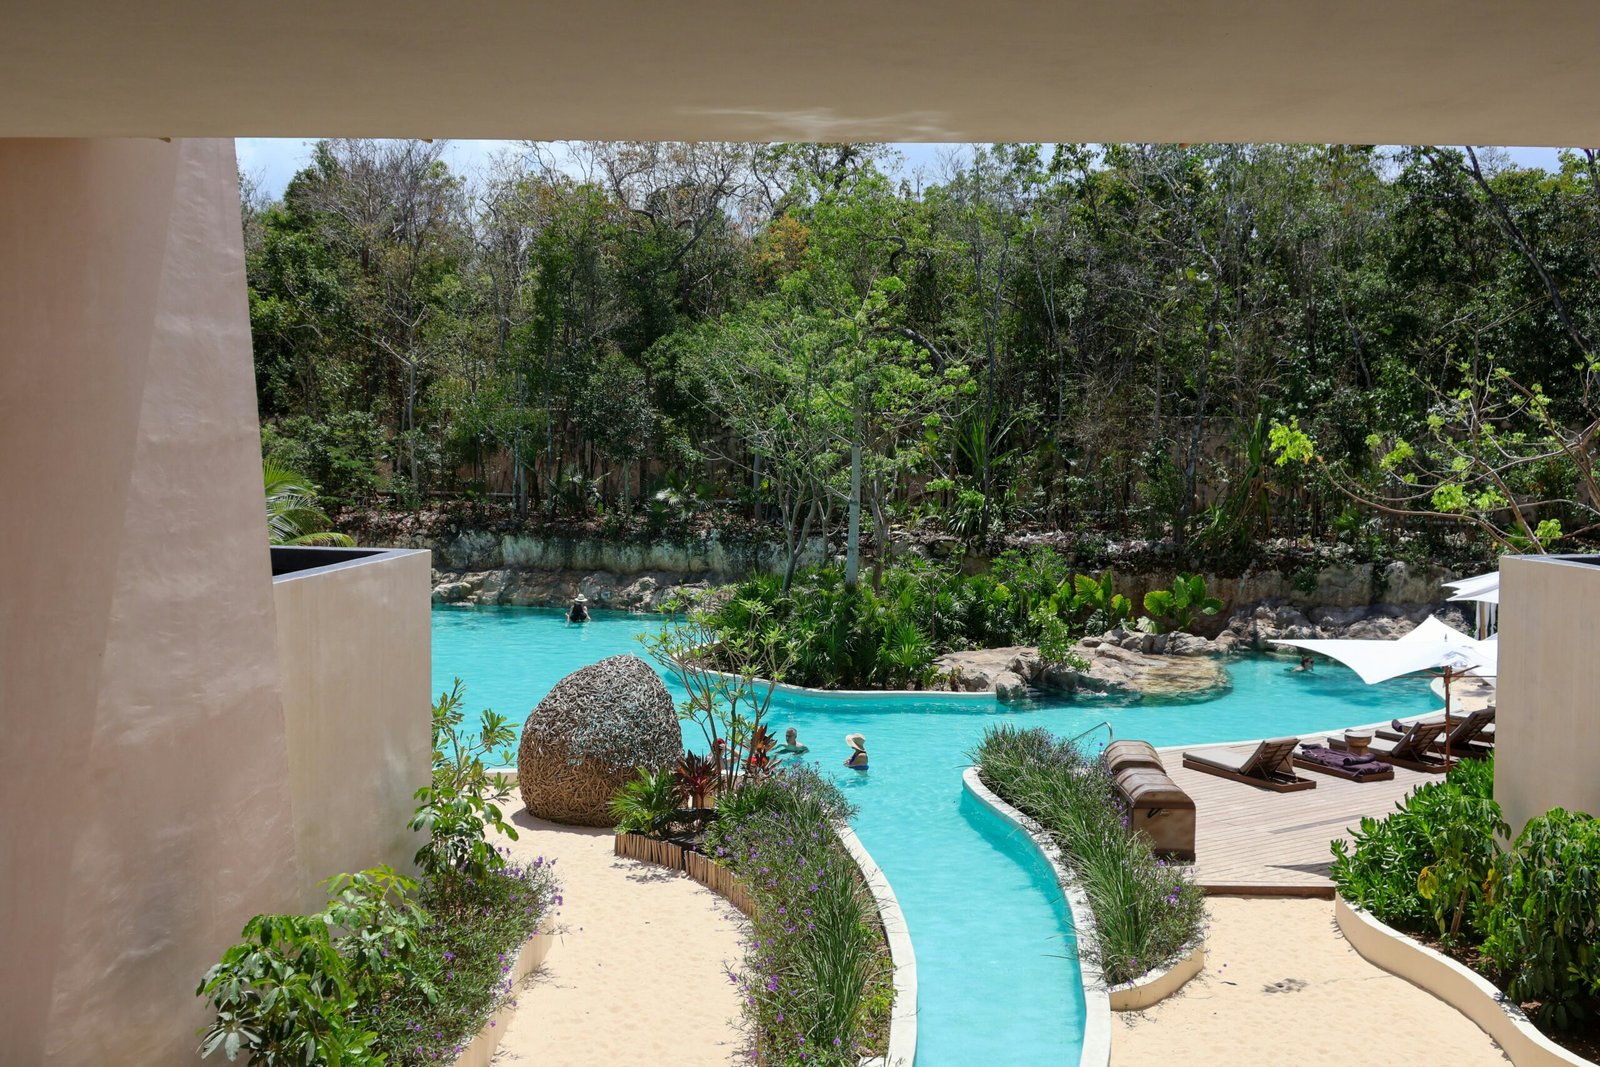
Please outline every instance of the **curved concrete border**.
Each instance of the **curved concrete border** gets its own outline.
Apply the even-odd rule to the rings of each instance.
[[[1593,1067],[1592,1063],[1557,1045],[1537,1030],[1519,1006],[1505,999],[1504,995],[1482,975],[1393,929],[1336,894],[1334,907],[1337,924],[1350,945],[1366,960],[1436,996],[1461,1012],[1492,1038],[1516,1067]]]
[[[888,944],[893,968],[894,1004],[891,1015],[886,1056],[864,1062],[864,1067],[914,1067],[917,1037],[917,972],[915,956],[909,932],[895,894],[888,880],[853,830],[845,823],[836,827],[839,839],[858,867],[875,900]]]
[[[977,799],[998,817],[1022,833],[1045,863],[1052,869],[1065,897],[1077,936],[1080,940],[1093,934],[1094,921],[1086,896],[1062,860],[1057,846],[1051,837],[1039,824],[1001,799],[981,781],[976,767],[969,767],[963,773],[963,786]],[[1081,1067],[1109,1067],[1111,1047],[1110,995],[1098,966],[1080,956],[1076,958],[1082,978],[1085,1003],[1084,1038],[1079,1063]]]
[[[1189,953],[1165,968],[1149,972],[1137,979],[1111,987],[1109,993],[1111,1010],[1120,1012],[1143,1010],[1172,995],[1203,970],[1206,958],[1205,945],[1203,940],[1192,948]]]
[[[506,1033],[517,1006],[512,1001],[500,1007],[486,1022],[454,1061],[453,1067],[488,1067]],[[513,991],[530,974],[544,962],[555,940],[555,928],[547,922],[520,949],[509,973]]]

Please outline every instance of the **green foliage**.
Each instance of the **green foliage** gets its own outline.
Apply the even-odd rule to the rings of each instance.
[[[503,817],[500,806],[510,798],[510,790],[501,776],[489,774],[484,757],[497,753],[500,767],[513,763],[509,747],[516,742],[516,730],[505,717],[488,710],[482,711],[476,735],[464,733],[464,695],[461,680],[456,678],[450,691],[441,694],[432,711],[433,771],[431,783],[415,792],[419,803],[409,828],[426,831],[429,835],[414,859],[425,873],[435,876],[455,870],[477,877],[502,867],[503,860],[486,836],[491,829],[515,841],[518,832]]]
[[[1196,615],[1214,615],[1222,609],[1223,603],[1219,598],[1207,595],[1204,577],[1199,574],[1190,575],[1178,574],[1169,590],[1154,590],[1146,594],[1143,604],[1147,615],[1162,633],[1188,631],[1193,625]]]
[[[1051,663],[1072,664],[1071,647],[1085,631],[1109,629],[1132,614],[1128,598],[1114,592],[1109,571],[1099,579],[1074,574],[1064,559],[1048,548],[1025,553],[1012,551],[997,556],[989,572],[966,576],[958,570],[907,559],[884,570],[881,589],[847,589],[840,569],[828,567],[799,572],[787,593],[777,580],[759,576],[745,581],[705,615],[705,624],[717,635],[751,640],[786,661],[785,681],[817,688],[921,688],[934,684],[933,659],[947,651],[1021,644],[1039,645]]]
[[[1566,1029],[1600,1009],[1600,824],[1590,816],[1556,809],[1530,821],[1509,851],[1500,843],[1509,830],[1492,798],[1493,760],[1466,760],[1453,767],[1445,781],[1420,785],[1385,820],[1363,819],[1350,847],[1335,841],[1332,876],[1343,897],[1400,929],[1430,928],[1449,943],[1479,946],[1483,966],[1517,1003],[1537,1003],[1535,1018],[1540,1026]]]
[[[1199,940],[1203,921],[1203,894],[1178,868],[1156,859],[1146,838],[1127,830],[1127,815],[1104,768],[1069,741],[1058,739],[1044,729],[989,728],[971,756],[984,782],[1006,801],[1038,821],[1052,835],[1086,893],[1095,919],[1094,938],[1078,944],[1078,954],[1097,963],[1110,984],[1134,979],[1173,960]]]
[[[263,464],[264,489],[269,543],[273,545],[306,546],[353,546],[354,542],[348,535],[327,529],[331,521],[318,507],[316,490],[304,477],[269,458]]]
[[[762,1063],[853,1067],[862,1057],[881,1051],[893,999],[892,974],[876,906],[855,864],[836,836],[835,826],[852,812],[837,787],[811,770],[786,767],[756,784],[745,786],[719,804],[720,817],[706,837],[709,852],[743,879],[757,902],[753,928],[742,966],[731,975],[740,989],[757,1056]]]
[[[207,972],[196,993],[209,1001],[217,1016],[201,1033],[200,1054],[206,1058],[220,1051],[230,1062],[241,1058],[254,1067],[369,1067],[386,1061],[372,1046],[377,1034],[350,1020],[358,999],[350,981],[348,964],[335,947],[330,925],[323,916],[257,915],[240,932],[244,940],[225,951],[220,962]]]
[[[1529,822],[1516,842],[1502,876],[1493,884],[1483,947],[1484,958],[1501,976],[1508,994],[1519,1003],[1538,1002],[1537,1023],[1564,1030],[1600,1012],[1600,822],[1590,816],[1557,808]]]
[[[1493,862],[1496,832],[1504,823],[1492,797],[1492,760],[1459,762],[1444,780],[1420,784],[1386,819],[1363,818],[1348,847],[1341,841],[1334,842],[1331,877],[1346,900],[1369,911],[1383,921],[1409,930],[1431,925],[1442,935],[1465,918],[1475,930],[1476,909],[1482,902],[1469,888],[1466,901],[1460,897],[1469,871],[1480,886]],[[1421,887],[1436,880],[1423,874],[1441,864],[1449,891],[1425,896]]]
[[[649,771],[641,769],[634,779],[624,784],[611,799],[610,811],[616,821],[615,832],[619,834],[643,834],[655,837],[664,837],[678,819],[686,795],[679,776],[674,770]]]
[[[201,1033],[200,1052],[263,1067],[415,1067],[455,1058],[465,1042],[510,995],[509,960],[562,900],[550,865],[510,863],[484,838],[488,825],[515,839],[516,833],[483,807],[463,806],[462,793],[493,789],[479,758],[510,729],[488,712],[477,740],[464,742],[459,734],[460,682],[435,708],[435,772],[413,828],[427,826],[435,837],[418,857],[428,877],[420,884],[386,866],[328,879],[329,903],[316,915],[263,915],[252,918],[242,931],[243,942],[229,948],[196,989],[216,1013]]]

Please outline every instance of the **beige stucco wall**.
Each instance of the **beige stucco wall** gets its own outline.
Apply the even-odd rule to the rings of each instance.
[[[1530,818],[1555,806],[1600,814],[1600,644],[1595,627],[1600,618],[1600,566],[1544,557],[1504,557],[1501,562],[1499,663],[1495,791],[1515,835]]]
[[[406,824],[415,806],[412,792],[427,781],[430,770],[430,553],[402,550],[347,564],[279,576],[273,584],[294,823],[303,897],[309,909],[324,900],[318,883],[330,875],[386,863],[408,871],[417,845]]]
[[[232,142],[84,141],[0,142],[0,602],[0,1064],[131,1065],[189,1063],[204,1012],[192,995],[200,975],[251,914],[294,901],[294,840],[281,712],[235,169]]]

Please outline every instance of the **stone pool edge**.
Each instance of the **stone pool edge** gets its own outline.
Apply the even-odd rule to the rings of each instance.
[[[1059,850],[1048,834],[1033,820],[1005,802],[981,781],[977,766],[963,770],[963,787],[998,817],[1020,830],[1036,852],[1052,869],[1066,899],[1077,937],[1092,936],[1094,921],[1085,894],[1061,859]],[[1098,965],[1079,956],[1076,961],[1080,971],[1085,1003],[1084,1037],[1079,1060],[1080,1067],[1108,1067],[1111,1053],[1111,996]]]
[[[917,1041],[917,999],[918,991],[916,959],[909,931],[892,885],[849,824],[840,823],[835,828],[837,835],[859,869],[864,882],[873,896],[888,945],[893,969],[894,1004],[891,1012],[888,1044],[884,1057],[863,1061],[863,1067],[914,1067]]]

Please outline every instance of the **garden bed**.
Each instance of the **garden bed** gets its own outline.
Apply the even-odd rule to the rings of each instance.
[[[488,1067],[505,1035],[516,1008],[516,1001],[507,1001],[496,1010],[453,1062],[453,1067]],[[508,974],[508,980],[513,990],[544,963],[555,940],[555,928],[547,922],[519,951]]]
[[[1482,975],[1437,950],[1385,924],[1367,912],[1335,896],[1335,917],[1341,932],[1352,947],[1369,962],[1418,986],[1454,1007],[1491,1037],[1516,1067],[1594,1067],[1594,1062],[1563,1046],[1535,1026],[1524,1011]],[[1588,1054],[1594,1055],[1594,1042],[1588,1041]]]
[[[627,832],[615,836],[615,854],[681,871],[730,901],[752,920],[745,961],[728,976],[739,987],[756,1063],[833,1065],[884,1064],[908,1067],[914,1057],[915,969],[908,936],[889,885],[844,823],[852,811],[834,786],[813,772],[790,769],[744,784],[724,799],[719,814],[704,834],[679,839]]]
[[[1073,910],[1086,991],[1103,982],[1110,1008],[1135,1011],[1172,994],[1203,967],[1203,899],[1200,890],[1179,869],[1156,859],[1146,838],[1126,832],[1126,815],[1098,763],[1044,731],[1003,728],[988,731],[974,755],[977,765],[965,774],[969,790],[1025,832],[1056,870]]]

